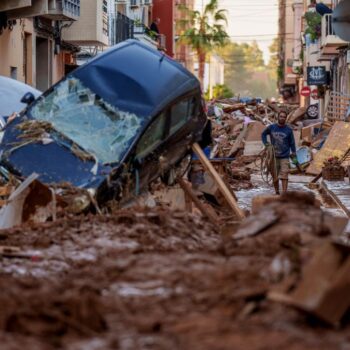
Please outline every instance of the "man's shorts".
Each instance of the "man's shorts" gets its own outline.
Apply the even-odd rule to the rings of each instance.
[[[289,159],[287,158],[276,158],[277,174],[279,179],[282,180],[288,180],[289,168]]]

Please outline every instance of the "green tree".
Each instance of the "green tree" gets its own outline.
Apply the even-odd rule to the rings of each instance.
[[[215,99],[219,99],[230,98],[234,96],[232,89],[230,89],[227,85],[223,84],[218,84],[213,87],[212,96]]]
[[[182,4],[178,5],[179,11],[184,11],[185,17],[184,19],[180,19],[177,23],[180,29],[180,34],[179,41],[191,46],[198,56],[199,70],[198,75],[201,82],[203,85],[205,62],[206,62],[207,54],[212,51],[217,47],[222,47],[227,43],[228,35],[225,29],[225,24],[227,24],[226,14],[226,10],[218,9],[218,0],[211,0],[205,7],[203,12],[192,10]]]
[[[275,65],[271,62],[266,66],[263,57],[263,53],[256,42],[239,44],[237,43],[231,42],[223,48],[218,49],[218,54],[225,60],[225,84],[238,94],[247,96],[269,98],[276,95],[276,70]]]
[[[230,42],[228,45],[218,50],[218,54],[224,59],[225,65],[225,82],[232,90],[245,95],[250,94],[251,86],[253,82],[252,78],[255,71],[263,70],[264,66],[263,55],[256,42],[252,44],[245,43],[241,44]]]

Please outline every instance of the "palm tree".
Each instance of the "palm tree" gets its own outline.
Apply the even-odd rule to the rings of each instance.
[[[218,0],[211,0],[205,7],[203,12],[192,10],[183,5],[178,5],[179,10],[185,12],[185,19],[180,19],[177,24],[181,31],[179,37],[179,41],[192,47],[192,48],[197,54],[199,66],[198,78],[203,85],[205,63],[208,54],[215,48],[224,46],[228,40],[228,35],[225,30],[225,24],[227,24],[226,14],[226,10],[218,9]]]

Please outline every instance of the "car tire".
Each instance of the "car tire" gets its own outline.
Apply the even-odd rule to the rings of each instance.
[[[318,119],[319,115],[318,106],[317,104],[313,104],[311,105],[307,108],[307,109],[306,113],[309,119]]]

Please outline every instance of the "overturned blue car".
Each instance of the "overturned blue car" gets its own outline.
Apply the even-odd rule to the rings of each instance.
[[[39,174],[39,180],[46,184],[69,183],[73,186],[86,189],[101,203],[113,199],[119,200],[145,189],[149,183],[175,166],[190,152],[190,147],[193,142],[201,141],[207,121],[203,106],[199,81],[177,62],[135,40],[129,40],[115,46],[65,77],[32,103],[5,127],[0,150],[1,154],[0,163],[3,176],[9,173],[24,179],[34,172]]]

